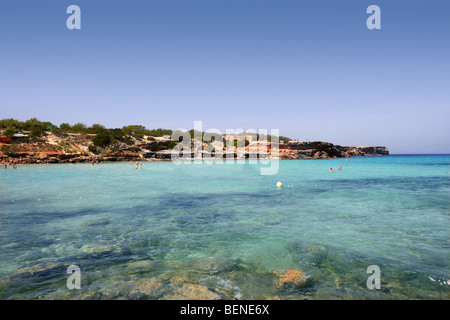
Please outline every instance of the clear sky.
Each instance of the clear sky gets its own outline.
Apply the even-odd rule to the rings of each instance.
[[[142,124],[148,128],[191,129],[195,120],[203,120],[203,129],[279,129],[281,135],[293,138],[327,141],[343,145],[386,145],[392,153],[450,153],[450,0],[345,0],[341,1],[329,0],[141,0],[96,1],[88,0],[16,0],[0,2],[0,118],[13,118],[24,120],[34,117],[57,124],[82,122],[86,124],[101,123],[108,127],[120,127],[130,124]],[[67,8],[71,3],[81,7],[81,30],[70,30],[66,28]],[[381,30],[368,30],[366,8],[373,3],[381,8]]]

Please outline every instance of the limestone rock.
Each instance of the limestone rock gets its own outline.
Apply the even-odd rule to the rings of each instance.
[[[158,299],[164,294],[165,290],[165,286],[162,280],[155,278],[146,279],[135,282],[130,282],[129,285],[131,286],[130,293],[130,299]]]
[[[278,275],[279,278],[277,286],[280,287],[287,286],[302,287],[306,285],[308,281],[308,280],[300,270],[291,269],[291,270],[286,271],[282,276]]]
[[[45,263],[43,264],[38,264],[18,269],[13,273],[16,275],[20,274],[21,275],[33,275],[36,273],[44,272],[53,270],[61,267],[62,266],[54,263]]]
[[[222,297],[210,290],[205,286],[187,283],[184,283],[181,287],[176,289],[172,294],[164,297],[165,300],[218,300]]]

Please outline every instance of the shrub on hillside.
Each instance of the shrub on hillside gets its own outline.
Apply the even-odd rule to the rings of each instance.
[[[16,130],[14,128],[10,127],[8,127],[5,131],[4,129],[3,135],[8,136],[13,136],[15,134]]]
[[[111,136],[107,130],[101,130],[92,140],[93,144],[96,146],[103,147],[107,147],[112,141]]]

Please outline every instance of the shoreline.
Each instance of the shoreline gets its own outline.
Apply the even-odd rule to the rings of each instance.
[[[161,158],[134,158],[122,159],[114,158],[114,160],[110,158],[109,159],[95,158],[82,159],[58,160],[47,160],[33,159],[31,162],[29,158],[24,160],[16,158],[8,161],[1,161],[0,166],[27,165],[58,164],[92,164],[108,163],[143,162],[196,162],[200,160],[203,162],[208,162],[220,161],[224,163],[232,161],[258,161],[262,160],[267,161],[284,161],[307,160],[321,160],[344,159],[354,158],[377,157],[389,156],[389,155],[366,155],[364,156],[342,157],[318,158],[311,157],[309,158],[285,158],[273,159],[269,158],[253,159],[229,159],[223,158],[223,160],[219,159],[199,159],[192,158],[184,160],[173,160],[170,158],[159,159]],[[439,155],[437,154],[423,154],[424,156],[429,155]],[[406,154],[404,155],[398,155],[396,156],[410,156]],[[216,164],[221,164],[220,162]]]
[[[0,144],[0,164],[63,163],[110,162],[133,161],[172,161],[172,155],[178,143],[168,139],[142,140],[135,139],[127,144],[118,141],[114,146],[102,147],[94,146],[92,137],[76,136],[61,137],[47,131],[46,136],[35,139],[16,140]],[[389,150],[383,146],[343,146],[321,141],[304,141],[290,140],[292,141],[278,143],[274,145],[270,142],[262,145],[257,141],[251,141],[245,146],[240,147],[236,145],[230,148],[220,145],[214,145],[204,142],[199,146],[192,147],[192,142],[188,149],[181,148],[177,151],[184,154],[178,158],[184,161],[199,158],[215,161],[235,159],[242,160],[250,159],[255,160],[262,159],[271,160],[322,159],[343,158],[378,155],[389,155]]]

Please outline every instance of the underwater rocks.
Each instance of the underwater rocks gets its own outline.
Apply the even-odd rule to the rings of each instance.
[[[165,291],[165,285],[163,281],[159,279],[155,278],[147,279],[140,280],[136,282],[130,282],[128,283],[131,288],[129,295],[131,299],[159,299],[164,295]]]
[[[218,294],[213,292],[206,286],[188,283],[184,283],[181,287],[179,287],[170,295],[164,297],[165,300],[218,300],[222,298]]]
[[[82,227],[102,227],[107,225],[110,224],[110,220],[108,219],[97,219],[95,220],[90,220],[82,224]]]
[[[292,299],[292,294],[300,294],[309,288],[310,281],[303,271],[296,269],[287,270],[276,274],[259,265],[228,257],[204,257],[188,259],[184,261],[165,261],[146,258],[139,260],[129,259],[120,262],[121,253],[116,253],[103,246],[86,245],[80,248],[80,255],[66,259],[59,263],[45,263],[27,266],[17,270],[8,276],[0,279],[0,287],[4,290],[0,298],[47,299],[108,300],[210,300],[269,299]],[[69,264],[67,260],[76,260],[81,262],[82,281],[80,290],[67,290],[66,286],[67,274],[66,270]],[[123,266],[117,268],[113,267],[106,262],[111,259]],[[19,289],[24,287],[30,290]]]
[[[61,265],[53,263],[45,263],[43,264],[38,264],[25,267],[19,269],[14,272],[14,275],[19,276],[32,276],[36,274],[44,272],[48,272],[57,269],[61,269]]]
[[[33,288],[38,283],[56,283],[62,279],[65,279],[67,265],[59,263],[48,262],[46,263],[41,263],[27,266],[20,268],[9,274],[0,278],[0,299],[34,299],[39,296],[31,290],[29,291],[25,288]]]
[[[82,293],[78,296],[72,297],[72,299],[92,300],[107,299],[151,300],[218,300],[224,298],[206,286],[189,282],[186,278],[174,277],[170,279],[166,279],[158,277],[153,277],[148,279],[141,279],[133,281],[112,281],[110,287],[102,288],[98,292],[92,291]]]
[[[304,287],[308,282],[308,278],[304,275],[302,271],[294,269],[290,269],[292,270],[288,270],[282,275],[277,275],[279,278],[277,285],[278,288],[285,286]]]

